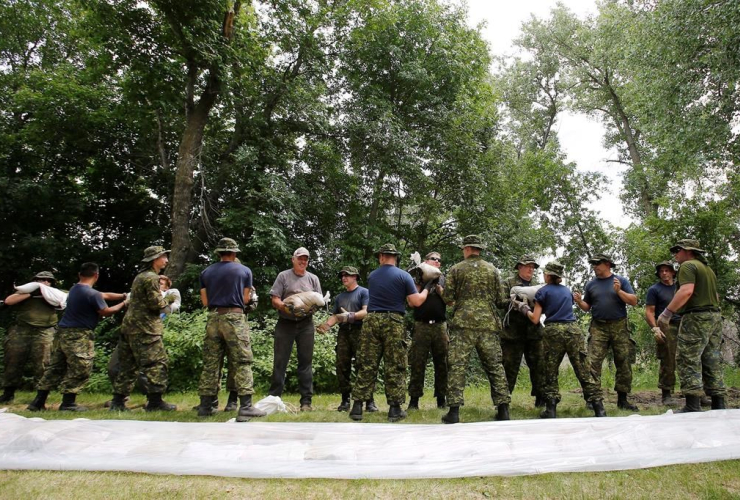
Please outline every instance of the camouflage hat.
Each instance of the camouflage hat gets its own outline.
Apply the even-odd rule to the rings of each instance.
[[[669,248],[672,253],[675,253],[682,249],[691,251],[697,253],[703,254],[706,250],[699,248],[699,241],[695,239],[680,239],[673,247]]]
[[[599,253],[590,258],[589,258],[588,262],[593,265],[595,265],[603,261],[608,262],[611,268],[616,267],[614,261],[610,255],[602,253]]]
[[[468,235],[463,238],[462,243],[459,247],[461,248],[470,247],[481,249],[486,249],[486,246],[479,235]]]
[[[142,258],[142,262],[150,262],[154,260],[164,254],[172,252],[170,250],[166,250],[161,246],[150,246],[144,250],[144,257]]]
[[[32,278],[35,280],[48,280],[56,283],[56,279],[52,273],[48,271],[42,271],[38,273]]]
[[[674,273],[675,275],[676,270],[673,263],[670,261],[664,261],[658,263],[655,266],[656,271],[655,274],[660,280],[660,268],[663,267],[669,267]]]
[[[564,273],[564,267],[559,261],[555,260],[546,264],[544,271],[543,271],[545,275],[553,275],[562,278]]]
[[[340,278],[341,278],[343,274],[358,276],[359,278],[359,272],[356,267],[350,266],[345,266],[337,273]]]
[[[534,256],[530,254],[526,254],[522,256],[521,256],[516,263],[513,269],[518,271],[518,266],[523,265],[534,264],[535,268],[540,268],[539,263],[538,265]]]
[[[223,238],[218,241],[217,247],[214,251],[215,253],[228,252],[241,252],[235,240],[230,238]]]
[[[397,251],[395,245],[388,243],[386,243],[381,246],[375,253],[376,256],[383,254],[395,255],[397,256],[401,254]]]

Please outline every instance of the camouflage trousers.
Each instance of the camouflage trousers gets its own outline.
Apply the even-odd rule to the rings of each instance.
[[[58,387],[59,392],[63,394],[78,394],[88,381],[92,372],[94,360],[94,332],[88,329],[80,328],[60,328],[54,342],[54,349],[51,361],[38,385],[38,390],[50,391]]]
[[[531,396],[539,396],[543,395],[544,376],[543,347],[543,339],[534,339],[523,337],[514,339],[501,339],[502,359],[502,363],[507,377],[509,392],[513,393],[515,387],[522,361],[523,355],[529,369],[531,385]]]
[[[350,324],[342,324],[339,328],[337,336],[336,355],[336,365],[335,365],[339,388],[341,394],[350,394],[352,391],[351,381],[352,367],[352,361],[355,360],[355,372],[359,371],[357,361],[362,325]]]
[[[690,396],[703,396],[705,392],[710,396],[726,396],[726,390],[723,378],[723,368],[721,359],[722,325],[722,319],[719,312],[699,312],[682,315],[681,321],[678,333],[677,352],[677,362],[682,394]]]
[[[200,379],[198,392],[200,396],[216,396],[219,390],[224,354],[227,358],[229,375],[233,374],[234,388],[239,396],[254,394],[252,369],[253,357],[248,325],[244,314],[240,313],[219,314],[212,311],[208,316],[205,339],[203,345],[203,366]]]
[[[559,390],[559,372],[560,366],[566,354],[578,380],[583,390],[584,399],[592,403],[603,400],[600,388],[593,379],[589,366],[585,339],[583,333],[576,323],[553,323],[545,325],[543,337],[544,350],[545,356],[543,360],[544,370],[544,397],[548,400],[559,402],[561,398]]]
[[[363,321],[358,357],[358,374],[352,399],[356,401],[367,401],[372,399],[380,361],[383,360],[384,370],[385,394],[389,405],[396,404],[400,405],[405,402],[408,342],[407,343],[403,315],[392,313],[370,312]]]
[[[498,334],[493,330],[459,328],[451,327],[450,332],[450,345],[448,357],[448,381],[447,398],[449,406],[461,406],[465,403],[463,395],[466,382],[466,374],[471,351],[475,349],[490,383],[493,402],[496,406],[510,402],[510,395],[503,365],[500,343]]]
[[[676,381],[676,360],[677,346],[678,324],[670,323],[667,332],[664,332],[666,339],[664,344],[656,343],[656,355],[660,362],[659,373],[659,381],[658,386],[660,389],[672,391],[675,389]]]
[[[449,346],[449,338],[446,322],[431,323],[416,321],[411,345],[408,356],[410,371],[410,377],[408,390],[409,396],[419,398],[423,396],[423,391],[426,368],[431,350],[435,376],[434,385],[434,397],[446,397],[448,372],[447,361]]]
[[[136,330],[128,331],[122,328],[119,346],[120,371],[113,385],[113,390],[115,394],[129,395],[140,372],[147,380],[146,386],[148,393],[161,394],[166,390],[167,380],[168,359],[161,335],[153,335]]]
[[[50,362],[56,327],[43,328],[30,326],[25,324],[15,324],[8,329],[4,342],[4,366],[3,387],[10,387],[17,388],[21,386],[25,365],[31,363],[34,381],[35,385],[43,376],[45,370]]]
[[[613,321],[592,320],[589,331],[588,350],[589,363],[592,375],[597,386],[601,389],[601,376],[603,362],[607,355],[608,349],[612,350],[616,369],[615,388],[617,392],[631,393],[632,375],[631,365],[635,362],[636,350],[635,342],[630,337],[627,318]]]

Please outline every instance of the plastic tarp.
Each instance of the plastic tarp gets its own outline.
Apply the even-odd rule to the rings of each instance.
[[[254,421],[246,423],[190,423],[110,420],[57,420],[29,419],[9,413],[0,413],[0,469],[20,469],[117,471],[261,478],[434,478],[634,469],[674,464],[703,462],[740,458],[740,410],[721,410],[694,414],[568,419],[470,423],[447,426],[436,425],[346,423],[275,423]]]

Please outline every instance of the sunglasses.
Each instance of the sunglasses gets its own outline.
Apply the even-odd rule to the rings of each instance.
[[[429,257],[431,258],[427,259],[428,260],[439,262],[442,263],[441,258],[435,257]]]

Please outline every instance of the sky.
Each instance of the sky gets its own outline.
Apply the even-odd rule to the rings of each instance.
[[[617,157],[616,151],[607,151],[603,145],[604,128],[599,121],[582,114],[564,113],[559,118],[556,128],[561,146],[569,161],[575,162],[579,170],[599,172],[607,176],[609,182],[607,188],[602,194],[602,198],[591,207],[598,211],[604,219],[619,227],[627,227],[632,220],[624,213],[623,207],[618,197],[622,184],[621,173],[623,169],[619,164],[606,162]],[[515,53],[512,42],[518,35],[522,23],[527,21],[534,15],[539,18],[546,18],[557,2],[553,0],[517,0],[513,2],[490,0],[467,0],[470,24],[475,27],[481,23],[486,23],[481,32],[490,45],[493,54],[499,56],[509,56]],[[571,11],[582,18],[590,14],[595,15],[597,11],[595,0],[561,0]]]

